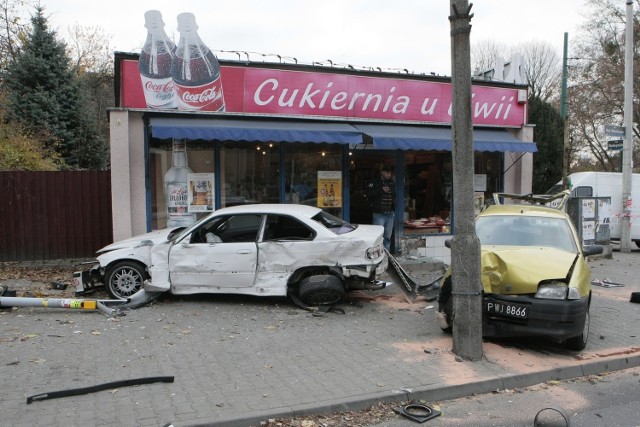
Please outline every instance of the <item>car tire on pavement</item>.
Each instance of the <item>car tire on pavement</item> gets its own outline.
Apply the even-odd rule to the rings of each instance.
[[[590,317],[589,312],[587,309],[585,320],[585,322],[582,334],[578,336],[570,338],[565,341],[565,347],[571,350],[579,351],[583,350],[586,346],[588,339],[589,329],[589,325]]]
[[[108,268],[105,277],[105,283],[108,293],[113,297],[119,299],[126,299],[141,289],[147,276],[144,266],[140,263],[133,261],[121,261]]]
[[[332,275],[315,275],[304,278],[300,283],[299,288],[299,298],[306,304],[311,306],[322,305],[330,305],[339,302],[346,294],[343,282],[340,278]]]

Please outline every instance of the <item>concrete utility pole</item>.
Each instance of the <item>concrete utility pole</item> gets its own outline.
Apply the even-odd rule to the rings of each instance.
[[[466,0],[450,0],[450,7],[452,67],[452,122],[453,144],[452,149],[453,171],[453,183],[454,235],[451,247],[452,286],[454,320],[453,321],[453,352],[464,359],[479,360],[483,357],[482,340],[482,326],[480,244],[475,231],[474,198],[473,182],[474,172],[473,128],[471,107],[472,95],[470,56],[471,7]]]
[[[620,246],[621,252],[629,253],[631,250],[630,232],[631,220],[631,210],[632,200],[631,195],[632,181],[633,159],[632,157],[633,149],[633,59],[634,55],[633,42],[633,0],[626,0],[626,27],[625,50],[624,118],[625,126],[625,136],[623,140],[622,167],[622,175],[623,179],[622,188],[622,212]]]
[[[569,144],[569,124],[567,112],[567,92],[568,70],[567,62],[568,60],[568,33],[564,32],[564,39],[563,63],[562,72],[561,95],[561,115],[564,122],[563,137],[563,157],[562,180],[563,185],[565,189],[568,187],[569,162],[569,153],[570,149]]]

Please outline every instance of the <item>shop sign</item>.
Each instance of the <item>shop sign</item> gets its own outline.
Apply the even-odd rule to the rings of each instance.
[[[430,81],[399,77],[360,75],[298,70],[293,65],[288,69],[225,64],[220,69],[224,100],[224,112],[276,116],[325,117],[349,119],[368,119],[436,124],[450,124],[452,112],[452,88],[450,82]],[[475,125],[481,125],[519,128],[525,123],[526,103],[519,100],[524,89],[504,87],[472,85],[472,116]],[[155,108],[159,110],[168,110],[146,104],[137,60],[123,59],[119,61],[120,71],[120,108]]]

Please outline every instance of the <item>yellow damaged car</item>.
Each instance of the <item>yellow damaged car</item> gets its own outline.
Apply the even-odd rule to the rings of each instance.
[[[476,233],[481,243],[481,268],[483,324],[483,337],[507,337],[544,336],[563,343],[571,350],[583,350],[587,344],[589,329],[589,311],[591,299],[590,272],[585,257],[602,253],[602,246],[594,245],[582,247],[578,234],[564,208],[570,192],[566,191],[555,195],[517,195],[501,193],[494,194],[495,204],[488,207],[476,217]],[[443,277],[439,297],[438,321],[442,330],[451,331],[454,320],[451,270]],[[506,198],[520,200],[521,204],[500,204]]]

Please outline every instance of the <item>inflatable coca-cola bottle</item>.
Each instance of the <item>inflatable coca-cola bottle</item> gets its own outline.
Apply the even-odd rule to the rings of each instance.
[[[146,41],[140,55],[138,64],[146,103],[148,108],[159,108],[168,109],[177,108],[173,82],[171,74],[175,48],[175,44],[170,40],[164,30],[164,23],[160,12],[156,10],[150,10],[145,13],[145,26],[148,31]]]
[[[195,16],[191,13],[180,13],[177,18],[180,37],[172,69],[172,75],[176,91],[178,108],[182,110],[224,111],[225,107],[220,74],[220,65],[213,52],[204,45],[197,32],[198,27],[195,21]]]

